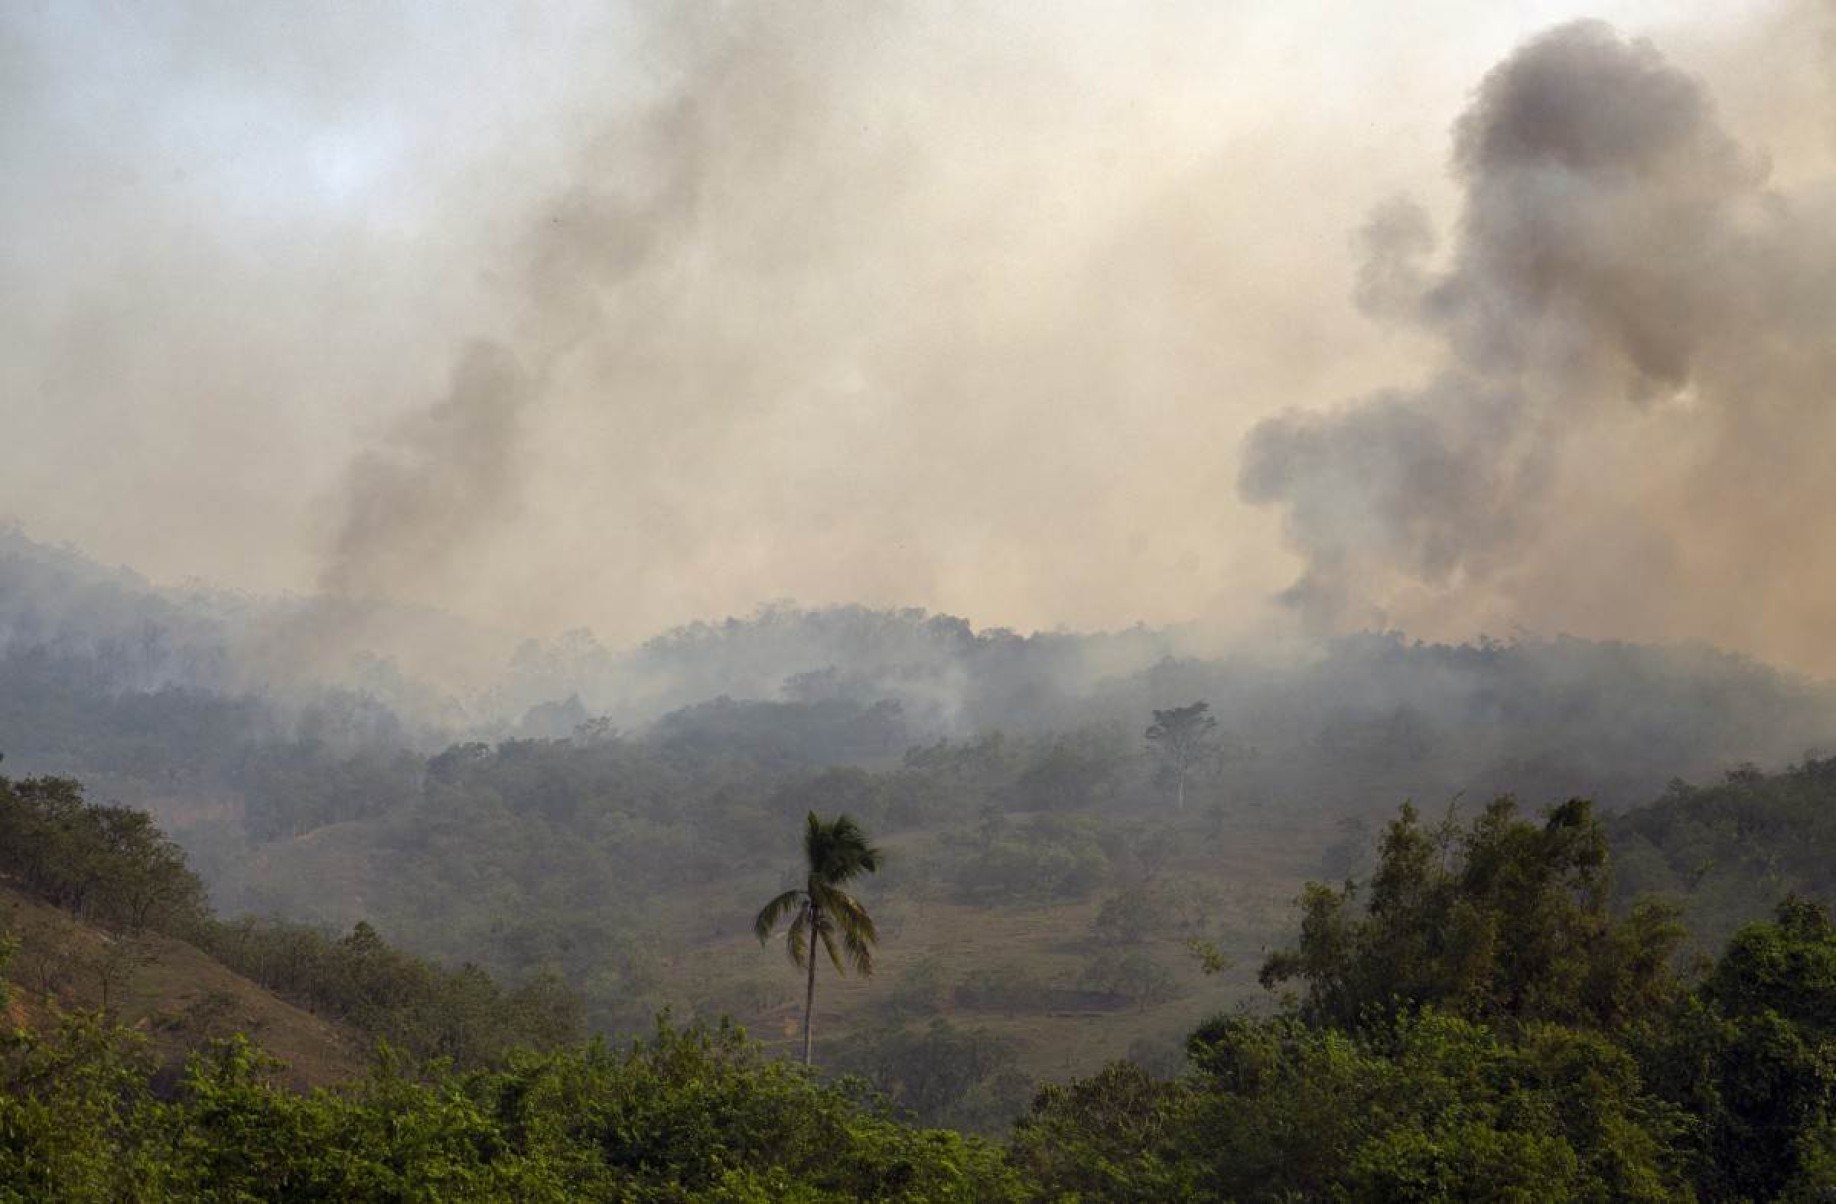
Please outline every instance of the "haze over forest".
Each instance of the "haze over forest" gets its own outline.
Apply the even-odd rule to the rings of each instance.
[[[1836,4],[1832,0],[1159,4],[327,3],[298,6],[14,4],[0,11],[0,1179],[21,1198],[1393,1199],[1807,1199],[1836,1185],[1836,471]]]
[[[1622,4],[1489,6],[1095,5],[1077,10],[656,5],[328,7],[309,20],[269,10],[17,8],[5,17],[0,354],[0,508],[37,541],[66,542],[163,583],[315,599],[267,649],[269,677],[405,638],[365,609],[374,600],[439,608],[477,626],[417,658],[479,686],[521,638],[588,628],[611,648],[774,601],[925,608],[1020,631],[1194,624],[1212,644],[1378,628],[1452,641],[1513,633],[1710,644],[1818,676],[1836,668],[1824,634],[1836,568],[1816,515],[1829,512],[1836,117],[1827,3]]]

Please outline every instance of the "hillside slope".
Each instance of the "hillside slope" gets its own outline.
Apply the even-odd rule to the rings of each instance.
[[[303,1090],[360,1076],[368,1062],[367,1042],[359,1033],[290,1004],[184,941],[149,931],[134,937],[112,935],[35,899],[0,880],[0,931],[14,934],[21,944],[5,975],[11,984],[10,1019],[38,1029],[53,1023],[58,1012],[105,1008],[122,1024],[143,1034],[160,1062],[174,1066],[201,1044],[236,1033],[246,1033],[287,1066],[286,1081]]]

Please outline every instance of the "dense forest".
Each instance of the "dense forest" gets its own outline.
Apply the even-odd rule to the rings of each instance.
[[[1381,826],[1402,799],[1459,817],[1506,791],[1538,804],[1581,795],[1599,801],[1617,858],[1616,905],[1651,892],[1679,900],[1703,956],[1791,892],[1828,900],[1825,762],[1812,755],[1835,728],[1829,690],[1708,650],[1529,639],[1438,647],[1375,634],[1259,658],[1201,652],[1191,632],[1020,636],[914,612],[768,610],[746,620],[686,628],[619,655],[583,637],[514,651],[493,684],[462,696],[410,678],[379,655],[313,682],[260,676],[253,653],[285,605],[165,590],[11,533],[0,550],[0,743],[14,773],[82,777],[92,795],[150,815],[194,875],[184,908],[222,915],[183,937],[288,999],[418,1052],[470,1057],[520,1041],[550,1046],[575,1031],[623,1041],[649,1033],[660,1010],[707,1025],[732,1017],[775,1054],[796,1045],[803,993],[796,974],[748,935],[758,904],[790,885],[805,813],[854,816],[888,853],[862,894],[884,937],[877,973],[818,998],[822,1063],[856,1073],[923,1122],[998,1134],[1041,1083],[1089,1073],[1122,1056],[1164,1076],[1182,1065],[1186,1036],[1217,1010],[1269,1007],[1255,970],[1290,929],[1290,903],[1311,880],[1367,879]],[[539,1033],[439,1015],[487,1012],[512,996]],[[1161,716],[1202,715],[1192,742],[1150,738]],[[406,958],[419,968],[360,992],[360,971]],[[422,999],[383,1017],[367,997]]]
[[[1610,837],[1589,803],[1575,799],[1530,818],[1505,797],[1470,818],[1429,821],[1408,805],[1381,832],[1368,878],[1306,888],[1290,941],[1259,966],[1274,1006],[1218,1011],[1186,1035],[1182,1063],[1160,1072],[1127,1059],[1037,1090],[999,1141],[919,1126],[866,1078],[822,1075],[766,1054],[728,1023],[657,1021],[646,1038],[582,1045],[552,984],[505,993],[478,970],[444,971],[391,950],[365,925],[335,943],[215,921],[183,859],[140,811],[88,803],[68,780],[0,781],[5,882],[124,942],[151,928],[185,933],[278,991],[357,1025],[378,1040],[372,1069],[354,1080],[301,1092],[246,1035],[201,1033],[177,1067],[149,1056],[145,1032],[122,1027],[109,1007],[71,1012],[9,965],[11,996],[36,995],[31,1025],[12,997],[0,1046],[0,1188],[9,1198],[896,1199],[1813,1199],[1836,1185],[1836,923],[1822,904],[1788,894],[1768,919],[1741,925],[1712,961],[1685,963],[1679,904],[1649,897],[1615,908]],[[1746,786],[1788,797],[1812,767]],[[0,961],[17,963],[20,940],[0,940]]]
[[[1438,1198],[1464,1191],[1541,1198],[1761,1198],[1811,1190],[1831,1175],[1830,869],[1836,764],[1815,751],[1835,727],[1829,691],[1718,652],[1559,640],[1436,646],[1373,634],[1255,660],[1196,651],[1190,633],[1023,637],[915,612],[769,610],[743,621],[687,628],[617,656],[584,637],[514,652],[496,683],[464,696],[410,678],[383,656],[313,682],[250,673],[266,604],[172,595],[14,536],[0,581],[0,739],[22,776],[0,787],[0,883],[11,900],[7,1182],[84,1199],[125,1181],[144,1199],[269,1188],[291,1198],[430,1193],[473,1198]],[[797,836],[807,815],[848,816],[880,846],[857,898],[875,927],[874,975],[812,986],[752,936],[758,906],[799,884]],[[814,1071],[791,1064],[813,1019]]]
[[[36,765],[87,766],[131,803],[97,801],[68,776],[0,780],[0,870],[10,989],[0,1124],[0,1184],[15,1198],[363,1197],[753,1199],[1812,1198],[1836,1182],[1836,933],[1827,910],[1836,762],[1812,756],[1772,773],[1749,762],[1777,751],[1711,723],[1720,707],[1756,704],[1807,732],[1824,712],[1816,691],[1724,657],[1567,643],[1436,648],[1365,638],[1251,687],[1228,662],[1166,659],[1050,703],[1015,701],[1012,727],[935,727],[903,696],[842,688],[839,668],[793,675],[772,698],[713,697],[624,730],[571,697],[524,717],[564,734],[441,733],[360,689],[285,695],[195,680],[154,682],[115,646],[84,648],[17,621],[5,653],[6,732]],[[846,815],[882,844],[858,897],[877,928],[877,976],[829,982],[805,1013],[798,972],[750,940],[754,910],[791,884],[801,819]],[[936,629],[928,617],[782,613],[672,638],[668,648],[772,646],[785,628]],[[1736,766],[1692,786],[1624,753],[1656,731],[1697,733]],[[1645,792],[1603,814],[1577,800],[1528,815],[1507,797],[1480,807],[1466,793],[1517,772],[1547,800],[1587,786]],[[816,1020],[813,1070],[788,1058],[807,1019]],[[1626,705],[1616,728],[1597,721],[1603,690]],[[1451,728],[1454,697],[1486,705]],[[1384,683],[1364,699],[1346,683],[1369,673]],[[1420,706],[1387,705],[1411,681]]]

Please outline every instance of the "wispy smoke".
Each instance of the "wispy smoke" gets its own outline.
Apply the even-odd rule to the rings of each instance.
[[[1291,413],[1262,422],[1248,438],[1238,487],[1245,500],[1284,508],[1287,535],[1307,566],[1287,597],[1314,624],[1526,622],[1581,631],[1712,638],[1803,659],[1836,600],[1836,554],[1813,533],[1836,502],[1836,479],[1825,459],[1836,422],[1836,223],[1828,195],[1791,195],[1769,185],[1767,161],[1726,133],[1703,86],[1643,42],[1624,40],[1603,24],[1579,22],[1538,37],[1492,71],[1454,130],[1453,168],[1465,201],[1446,267],[1431,268],[1434,239],[1424,212],[1402,201],[1383,208],[1366,227],[1358,299],[1369,313],[1400,318],[1437,338],[1443,360],[1426,384],[1378,393],[1325,413]]]
[[[521,260],[507,280],[518,328],[508,341],[477,339],[463,351],[447,394],[392,428],[380,445],[360,453],[346,471],[340,501],[341,519],[320,579],[323,590],[345,600],[425,595],[463,568],[465,552],[513,520],[524,496],[524,477],[535,469],[527,443],[531,408],[539,404],[563,361],[588,338],[610,338],[624,356],[636,349],[618,339],[620,310],[635,308],[617,291],[671,248],[672,239],[693,225],[699,170],[698,137],[692,100],[672,95],[601,132],[596,162],[582,167],[585,178],[542,207],[506,249]]]
[[[1317,314],[1316,284],[1336,274],[1325,261],[1286,255],[1275,287],[1238,261],[1274,253],[1256,239],[1220,236],[1216,211],[1253,209],[1245,180],[1210,149],[1230,121],[1262,120],[1252,105],[1227,107],[1223,121],[1175,128],[1176,97],[1133,98],[1144,58],[1194,77],[1172,30],[1142,30],[1121,11],[1101,18],[1129,36],[1118,43],[1069,24],[1035,47],[1030,23],[994,7],[966,21],[906,3],[851,10],[739,4],[711,13],[650,5],[633,17],[617,102],[599,94],[550,130],[562,168],[506,205],[485,275],[501,308],[458,332],[493,343],[507,368],[487,387],[466,367],[426,411],[384,429],[338,478],[319,581],[328,592],[423,602],[530,631],[586,625],[617,643],[773,600],[918,604],[1023,624],[1110,625],[1185,618],[1241,575],[1210,556],[1231,525],[1190,498],[1217,490],[1215,448],[1234,442],[1247,420],[1211,404],[1217,379],[1256,384],[1244,397],[1287,392],[1290,374],[1315,371],[1252,332],[1218,334],[1218,314],[1244,311],[1289,333],[1281,313]]]
[[[619,425],[627,441],[606,448],[601,470],[665,475],[673,465],[672,438],[699,424],[692,407],[732,403],[717,387],[725,371],[719,330],[682,327],[684,313],[697,302],[695,267],[719,259],[736,206],[767,206],[794,170],[784,165],[836,84],[832,63],[805,61],[834,51],[817,38],[831,22],[766,21],[735,11],[727,22],[661,16],[650,31],[666,80],[655,97],[606,117],[578,151],[573,179],[505,232],[496,281],[512,315],[512,333],[467,347],[445,396],[393,428],[348,466],[338,502],[340,517],[321,576],[322,589],[341,598],[427,598],[469,576],[472,558],[515,523],[532,479],[557,471],[553,449],[532,447],[532,426],[595,437],[593,418]],[[666,524],[653,505],[642,526],[650,539]],[[783,241],[810,234],[782,221],[774,233]],[[610,513],[601,525],[614,529],[630,524],[629,513]],[[750,356],[773,362],[783,348],[753,349]],[[781,242],[770,253],[793,255]]]
[[[455,370],[450,392],[432,407],[401,424],[384,445],[364,453],[349,469],[343,521],[321,583],[327,592],[343,598],[385,595],[391,582],[437,577],[460,547],[479,527],[505,516],[514,499],[523,412],[532,394],[530,379],[508,350],[496,344],[478,343],[469,348]]]

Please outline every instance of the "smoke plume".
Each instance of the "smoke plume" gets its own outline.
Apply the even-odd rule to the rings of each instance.
[[[1829,436],[1831,21],[1826,0],[1713,7],[1668,0],[1547,0],[1534,6],[1306,3],[1030,6],[677,4],[632,0],[331,6],[305,23],[278,6],[0,5],[0,405],[0,516],[171,585],[195,577],[266,595],[324,595],[273,648],[315,667],[419,640],[405,673],[469,658],[499,666],[517,639],[589,627],[611,648],[774,601],[919,607],[1027,630],[1205,622],[1223,638],[1285,636],[1292,618],[1267,600],[1304,563],[1292,600],[1321,625],[1398,624],[1435,638],[1528,628],[1630,638],[1699,637],[1821,669],[1832,560],[1813,519],[1831,503],[1816,455]],[[1583,8],[1645,30],[1679,67],[1598,27],[1562,28],[1472,85],[1540,20]],[[1449,177],[1444,127],[1470,101]],[[1332,397],[1361,399],[1332,412],[1275,414]],[[470,624],[436,641],[432,607]]]
[[[1827,456],[1836,423],[1836,214],[1830,190],[1773,185],[1765,156],[1730,136],[1704,86],[1643,43],[1595,22],[1562,26],[1528,43],[1488,74],[1454,129],[1452,165],[1463,203],[1445,266],[1432,266],[1435,240],[1425,212],[1403,201],[1384,206],[1365,227],[1357,299],[1370,314],[1395,318],[1434,338],[1441,360],[1424,384],[1381,391],[1327,412],[1291,412],[1262,422],[1247,439],[1238,488],[1245,500],[1281,508],[1288,538],[1307,564],[1285,597],[1318,627],[1396,622],[1416,631],[1520,623],[1581,633],[1706,638],[1829,669],[1820,635],[1836,598],[1836,559],[1818,528],[1836,502]]]
[[[321,585],[335,596],[364,598],[386,592],[390,582],[441,576],[456,545],[471,532],[504,514],[513,501],[522,412],[530,397],[530,381],[510,353],[500,346],[482,342],[470,348],[455,370],[450,392],[434,406],[402,423],[386,444],[363,454],[349,469],[344,517]]]

